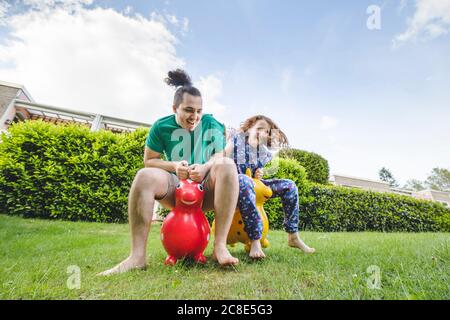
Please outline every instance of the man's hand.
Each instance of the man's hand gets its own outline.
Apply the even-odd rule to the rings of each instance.
[[[261,180],[263,176],[263,170],[262,168],[258,168],[255,170],[255,174],[254,175],[256,179]]]
[[[175,170],[176,174],[179,179],[179,180],[183,180],[188,179],[189,175],[189,169],[188,162],[185,160],[181,160],[183,161],[175,162]]]
[[[208,171],[208,170],[207,166],[199,164],[195,164],[189,167],[189,178],[194,181],[200,183],[203,181]]]

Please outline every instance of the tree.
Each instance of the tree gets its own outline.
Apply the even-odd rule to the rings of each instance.
[[[387,168],[383,167],[383,168],[379,170],[379,176],[380,180],[388,183],[392,187],[399,187],[399,185],[395,178],[394,178],[392,174]]]
[[[415,179],[409,179],[406,183],[403,188],[407,189],[411,189],[415,191],[420,191],[426,189],[426,187],[422,181]]]
[[[426,185],[431,189],[442,191],[450,191],[450,172],[448,169],[440,168],[433,168],[431,173],[428,177],[425,182]]]

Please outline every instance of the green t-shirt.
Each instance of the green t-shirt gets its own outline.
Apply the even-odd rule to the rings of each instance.
[[[190,164],[203,164],[207,162],[213,154],[222,151],[225,147],[225,129],[224,125],[220,123],[210,114],[203,114],[201,121],[193,131],[188,131],[177,124],[175,114],[158,119],[151,127],[146,140],[146,146],[152,150],[164,154],[166,161],[177,161],[186,160]]]

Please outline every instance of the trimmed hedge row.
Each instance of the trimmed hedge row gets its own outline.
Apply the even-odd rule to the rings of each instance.
[[[283,158],[291,158],[296,160],[306,169],[307,175],[307,179],[312,182],[323,184],[328,184],[329,172],[329,166],[328,161],[321,156],[315,153],[296,149],[290,148],[288,149],[284,149],[279,152],[279,156]]]
[[[122,134],[114,134],[108,131],[92,132],[83,125],[55,125],[39,121],[29,121],[11,125],[8,134],[1,134],[0,151],[0,212],[28,217],[105,222],[127,222],[127,196],[133,179],[137,171],[143,167],[143,150],[147,129],[140,129],[132,133]],[[307,182],[307,171],[294,159],[277,158],[266,167],[266,178],[279,177],[293,180],[298,187],[300,196],[300,228],[321,231],[361,231],[365,230],[388,231],[450,231],[450,210],[438,203],[414,199],[410,197],[314,184]],[[282,229],[284,215],[280,201],[276,199],[271,199],[264,205],[273,229]],[[208,217],[211,221],[214,215],[209,211]]]
[[[383,193],[340,187],[312,184],[310,194],[314,198],[313,202],[307,203],[300,208],[300,229],[323,231],[369,231],[397,232],[407,231],[414,232],[437,231],[450,232],[450,210],[439,203],[388,193]]]
[[[148,131],[141,129],[129,134],[114,134],[108,131],[92,132],[85,126],[76,124],[64,125],[55,125],[40,121],[26,121],[11,126],[8,135],[2,133],[0,147],[0,212],[28,217],[105,222],[127,222],[127,198],[129,189],[137,170],[143,167],[143,153],[145,137]]]

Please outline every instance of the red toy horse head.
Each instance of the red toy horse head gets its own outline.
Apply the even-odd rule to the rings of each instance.
[[[193,181],[189,179],[180,181],[180,182],[176,188],[175,195],[176,203],[176,207],[180,207],[184,209],[189,209],[189,210],[201,208],[202,206],[204,195],[204,188],[202,184]]]

